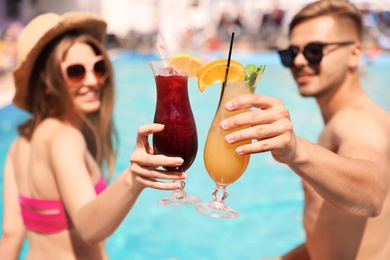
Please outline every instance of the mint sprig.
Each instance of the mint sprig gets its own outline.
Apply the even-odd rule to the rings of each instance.
[[[259,66],[252,64],[250,64],[245,67],[244,66],[245,81],[247,81],[252,93],[255,91],[256,87],[264,72],[266,67],[265,65],[259,65]]]

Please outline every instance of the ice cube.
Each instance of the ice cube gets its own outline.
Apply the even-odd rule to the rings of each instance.
[[[162,68],[160,71],[160,75],[163,76],[174,76],[178,75],[177,71],[176,71],[171,67],[165,67],[167,68]]]

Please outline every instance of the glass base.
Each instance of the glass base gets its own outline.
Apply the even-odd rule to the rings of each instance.
[[[179,190],[176,190],[171,193],[171,195],[158,201],[157,203],[164,206],[178,206],[192,204],[196,203],[202,200],[198,197],[187,193],[182,189]]]
[[[195,209],[199,212],[206,215],[217,218],[222,218],[231,219],[239,217],[239,213],[234,210],[230,208],[223,202],[211,201],[212,202],[199,204],[195,206]]]

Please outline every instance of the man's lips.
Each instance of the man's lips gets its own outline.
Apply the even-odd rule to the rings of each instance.
[[[314,77],[316,75],[312,74],[299,74],[295,76],[296,81],[301,84],[310,82]]]

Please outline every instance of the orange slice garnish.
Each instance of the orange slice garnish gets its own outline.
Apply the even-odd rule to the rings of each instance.
[[[220,59],[213,61],[209,63],[200,70],[198,76],[198,89],[202,92],[209,86],[216,83],[221,83],[224,81],[226,72],[227,63],[227,59],[225,57],[224,59]],[[233,82],[242,81],[245,79],[245,76],[242,64],[234,60],[230,60],[230,64],[228,76],[227,81]]]
[[[206,65],[205,62],[198,58],[190,54],[184,53],[179,53],[181,54],[176,54],[171,57],[168,62],[169,66],[173,67],[172,68],[180,70],[186,72],[189,77],[197,79],[199,71]]]

